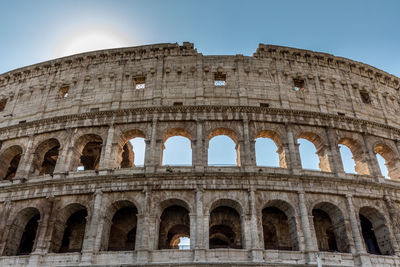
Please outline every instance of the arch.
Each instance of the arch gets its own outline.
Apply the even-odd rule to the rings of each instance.
[[[78,203],[70,204],[58,212],[53,234],[52,239],[52,245],[50,251],[54,253],[60,253],[77,252],[81,251],[86,227],[87,217],[88,213],[86,207]]]
[[[126,168],[135,167],[135,151],[134,153],[135,148],[132,145],[131,141],[132,141],[137,138],[145,139],[145,135],[142,131],[135,129],[131,130],[129,130],[121,134],[121,135],[118,141],[116,152],[116,158],[117,166],[121,168]],[[145,154],[144,153],[145,147],[144,150],[140,152]],[[144,154],[143,156],[144,159]]]
[[[354,138],[350,138],[344,137],[346,138],[342,138],[338,141],[339,145],[343,145],[350,149],[355,164],[354,168],[356,173],[362,175],[370,175],[370,173],[366,157],[362,147],[359,142],[353,139]],[[342,157],[342,161],[343,159],[343,155],[341,155]]]
[[[163,140],[161,152],[160,161],[162,165],[192,165],[192,141],[190,133],[186,130],[182,128],[173,128],[166,131],[163,136]],[[176,147],[171,150],[171,146],[166,143],[171,141],[175,143]],[[172,160],[167,156],[172,153],[175,154],[174,158],[176,158]],[[178,145],[180,149],[177,149]]]
[[[163,201],[160,205],[162,212],[160,217],[159,232],[158,245],[158,249],[179,249],[179,240],[183,237],[190,238],[190,221],[189,210],[183,205],[178,205],[175,203],[184,204],[184,201],[178,201],[174,199]]]
[[[75,155],[73,161],[72,169],[75,170],[79,167],[85,170],[97,170],[99,166],[100,159],[103,141],[99,135],[93,134],[86,134],[79,137],[75,144],[75,150],[74,148]]]
[[[108,239],[106,240],[106,244],[103,244],[103,247],[110,251],[122,251],[135,250],[136,237],[137,227],[137,220],[138,210],[136,206],[131,202],[126,200],[122,200],[113,203],[108,209],[105,217],[105,221],[103,233]]]
[[[299,135],[297,140],[302,139],[304,139],[310,142],[314,145],[319,160],[319,164],[318,165],[320,170],[326,172],[331,172],[331,169],[329,161],[328,152],[328,148],[325,143],[323,139],[318,135],[314,133],[310,132],[303,132]],[[302,166],[304,163],[304,157],[300,160],[302,160]],[[302,152],[300,149],[300,154],[301,156]]]
[[[15,177],[22,155],[23,151],[20,145],[14,145],[5,149],[0,156],[0,176],[1,180],[10,180],[14,177]]]
[[[36,243],[36,238],[38,226],[38,223],[40,219],[40,213],[38,209],[32,207],[28,207],[20,211],[15,217],[11,226],[10,227],[3,255],[6,256],[24,255],[29,254],[34,251]]]
[[[276,145],[277,149],[276,151],[266,151],[269,153],[274,152],[272,153],[277,153],[279,162],[279,167],[283,168],[287,168],[287,164],[285,150],[283,145],[281,139],[280,135],[277,132],[269,130],[263,130],[258,133],[255,137],[256,144],[255,148],[256,154],[256,158],[257,166],[260,166],[258,162],[259,162],[259,156],[257,146],[257,141],[261,139],[268,139],[272,140],[275,145]]]
[[[31,170],[30,172],[36,175],[49,174],[53,174],[57,160],[59,155],[60,143],[56,138],[52,138],[44,141],[39,144],[36,149],[34,155]]]
[[[233,142],[232,146],[234,150],[234,151],[231,152],[236,154],[236,166],[240,166],[241,164],[240,159],[240,155],[239,142],[237,134],[232,130],[227,128],[218,128],[211,131],[208,136],[208,165],[226,165],[227,163],[223,163],[224,162],[220,161],[221,163],[217,162],[214,162],[216,163],[210,161],[210,154],[211,156],[210,150],[212,152],[214,144],[212,144],[212,139],[219,136],[225,136],[229,138]],[[229,153],[229,151],[224,151],[225,154]],[[228,163],[228,166],[232,164]]]
[[[333,252],[336,251],[344,253],[350,253],[350,244],[348,238],[343,212],[335,205],[331,203],[327,202],[318,202],[313,208],[312,212],[315,232],[317,240],[319,251],[329,251]]]
[[[387,222],[383,214],[380,213],[376,208],[370,207],[362,207],[359,212],[359,216],[362,234],[366,248],[368,253],[382,255],[393,255],[394,253],[391,237],[390,231],[387,225]]]
[[[400,179],[400,161],[398,156],[391,147],[387,145],[382,143],[379,143],[374,146],[374,152],[380,155],[385,161],[385,166],[387,167],[388,173],[388,177],[392,179]]]

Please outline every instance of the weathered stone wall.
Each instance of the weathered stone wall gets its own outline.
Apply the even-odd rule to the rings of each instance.
[[[316,264],[316,252],[326,266],[396,266],[400,264],[400,228],[398,215],[400,210],[400,132],[398,116],[399,110],[399,79],[367,65],[325,54],[283,47],[260,45],[253,57],[235,56],[204,56],[197,53],[192,44],[165,44],[94,52],[59,59],[16,70],[0,76],[1,98],[7,100],[0,124],[0,164],[0,255],[0,265],[30,266],[123,265],[181,264],[187,266],[202,264],[301,266],[307,264]],[[220,134],[229,136],[237,145],[238,167],[207,166],[208,145],[211,138]],[[173,135],[185,136],[192,141],[192,166],[165,166],[161,165],[164,142]],[[278,147],[280,168],[256,166],[255,141],[257,137],[271,138]],[[143,137],[146,144],[144,167],[122,168],[124,146],[132,137]],[[315,144],[322,171],[302,170],[297,138],[304,138]],[[356,162],[357,175],[344,172],[338,144],[350,147]],[[385,179],[380,172],[375,153],[381,154],[386,161],[391,179]],[[36,234],[31,241],[24,231],[33,218],[39,218]],[[178,236],[190,236],[190,250],[175,250]],[[214,86],[215,77],[226,77],[225,86]],[[136,89],[134,84],[145,76],[145,89]],[[26,240],[21,251],[20,239]],[[371,229],[375,237],[368,240]],[[83,164],[86,170],[76,171]],[[371,223],[370,229],[361,226]]]

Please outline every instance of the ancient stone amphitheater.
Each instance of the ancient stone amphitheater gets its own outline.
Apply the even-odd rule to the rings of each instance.
[[[98,51],[65,57],[11,71],[0,75],[0,180],[0,266],[176,266],[214,265],[237,266],[363,266],[400,266],[400,182],[400,109],[399,78],[365,64],[327,54],[291,48],[260,44],[253,56],[204,56],[196,51],[191,43],[163,44]],[[190,139],[193,157],[191,166],[167,166],[162,164],[164,142],[175,135]],[[210,140],[219,135],[229,136],[236,144],[237,162],[236,166],[212,166],[207,162]],[[254,140],[258,138],[272,138],[278,149],[280,167],[257,166]],[[321,171],[302,169],[298,139],[305,139],[315,144]],[[137,137],[143,138],[146,144],[144,166],[134,166],[132,145],[128,141]],[[345,173],[338,145],[347,146],[352,152],[357,174]],[[377,159],[377,153],[385,159],[390,179],[383,177]],[[178,245],[182,237],[190,238],[190,247]]]

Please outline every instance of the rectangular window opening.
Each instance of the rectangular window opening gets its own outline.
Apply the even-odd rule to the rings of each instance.
[[[134,86],[136,90],[140,90],[145,89],[146,77],[144,76],[139,76],[134,78]]]
[[[268,108],[269,106],[269,104],[267,103],[260,103],[260,107]]]
[[[367,104],[371,104],[372,102],[372,101],[368,92],[364,91],[360,91],[360,95],[363,103]]]
[[[68,97],[69,87],[70,86],[62,86],[59,90],[59,98],[64,98]]]
[[[176,106],[183,106],[183,102],[174,102],[173,105]]]
[[[293,82],[294,84],[294,88],[292,88],[296,91],[299,91],[303,89],[304,87],[305,82],[304,81],[303,79],[294,79]]]
[[[226,74],[219,73],[215,73],[214,80],[214,85],[217,86],[226,86]]]

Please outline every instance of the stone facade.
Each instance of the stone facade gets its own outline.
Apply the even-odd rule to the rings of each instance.
[[[58,59],[22,68],[0,75],[0,180],[0,266],[103,266],[166,265],[193,266],[197,265],[254,266],[316,266],[319,258],[325,266],[400,266],[400,227],[399,222],[400,200],[400,111],[399,78],[364,64],[322,53],[261,44],[253,56],[204,56],[196,51],[191,43],[154,45],[92,52]],[[161,165],[164,143],[169,137],[177,135],[189,138],[192,145],[192,166],[165,166]],[[207,161],[209,140],[218,135],[227,135],[236,143],[237,166],[208,166]],[[256,166],[255,139],[260,137],[271,138],[278,147],[280,168]],[[299,138],[307,139],[316,146],[321,171],[302,169],[298,143]],[[134,155],[128,141],[135,137],[144,137],[146,145],[144,166],[132,166]],[[346,145],[354,155],[356,174],[344,173],[338,144]],[[391,180],[382,177],[376,156],[377,152],[385,159]],[[177,240],[182,236],[190,237],[190,249],[177,250]]]

